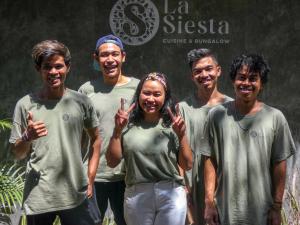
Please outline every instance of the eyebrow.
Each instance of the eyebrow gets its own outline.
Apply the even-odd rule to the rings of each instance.
[[[208,66],[200,67],[196,67],[192,69],[192,71],[201,70],[208,68],[212,68],[215,66],[213,65],[206,65]]]

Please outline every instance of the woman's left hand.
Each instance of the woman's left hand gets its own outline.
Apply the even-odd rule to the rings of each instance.
[[[185,134],[186,130],[186,128],[185,123],[183,119],[180,115],[179,105],[177,103],[176,106],[176,111],[175,116],[172,112],[170,108],[171,107],[167,107],[167,110],[172,120],[172,127],[174,131],[177,135],[180,140]]]

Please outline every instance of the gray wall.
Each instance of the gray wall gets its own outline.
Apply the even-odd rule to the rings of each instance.
[[[223,75],[220,80],[220,90],[232,96],[232,87],[228,77],[228,66],[234,56],[244,52],[260,52],[268,59],[272,70],[270,80],[261,96],[264,101],[273,106],[280,108],[287,117],[296,140],[300,140],[300,93],[298,85],[300,84],[299,67],[300,49],[299,45],[300,35],[300,2],[296,0],[270,0],[260,1],[246,0],[242,1],[238,0],[200,0],[188,1],[169,0],[168,13],[165,8],[165,0],[153,0],[160,14],[160,23],[157,34],[147,43],[137,46],[126,45],[127,59],[124,69],[126,74],[138,77],[150,71],[162,71],[170,77],[174,91],[180,100],[191,91],[192,84],[189,77],[189,70],[186,60],[186,53],[191,49],[201,47],[211,48],[217,52],[223,69]],[[71,0],[58,0],[54,1],[46,0],[1,0],[0,7],[0,94],[1,98],[0,111],[0,118],[11,117],[17,99],[39,86],[40,80],[34,69],[30,56],[31,49],[34,44],[45,39],[57,39],[65,44],[70,48],[72,56],[72,67],[67,81],[70,88],[77,89],[84,81],[98,75],[93,69],[91,57],[94,48],[95,42],[100,35],[111,33],[109,22],[110,11],[117,0],[91,0],[87,1]],[[206,21],[207,32],[202,29],[200,33],[194,30],[188,34],[184,29],[180,32],[177,28],[178,22],[184,24],[189,20],[196,22]],[[229,44],[203,44],[195,43],[195,39],[229,40]],[[178,44],[163,43],[165,39],[187,40],[191,39],[194,43]],[[228,25],[228,31],[218,33],[218,25],[219,21],[226,21]],[[210,29],[208,25],[210,19],[214,19],[214,27]],[[184,12],[181,16],[177,9],[175,14],[170,13],[179,7]],[[182,8],[183,3],[187,4],[189,8]],[[172,16],[175,21],[170,21]],[[172,30],[176,24],[176,30]],[[165,20],[169,20],[168,24]]]

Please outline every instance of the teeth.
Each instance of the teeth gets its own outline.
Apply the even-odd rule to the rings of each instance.
[[[242,90],[247,91],[251,91],[254,89],[252,87],[248,87],[240,86],[241,87],[238,89]]]
[[[60,78],[60,76],[48,76],[48,80],[51,80],[52,81]]]
[[[199,80],[201,81],[199,82],[205,83],[211,81],[211,79],[209,78],[204,78]]]

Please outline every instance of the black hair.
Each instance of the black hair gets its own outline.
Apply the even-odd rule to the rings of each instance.
[[[47,40],[40,42],[33,47],[32,52],[32,57],[36,66],[40,68],[42,63],[50,58],[55,55],[59,55],[63,57],[66,65],[69,66],[71,61],[71,57],[69,49],[62,43],[61,43],[56,40]]]
[[[211,57],[217,65],[219,64],[216,56],[210,49],[202,48],[198,49],[194,49],[188,52],[187,57],[190,68],[192,69],[193,64],[194,62],[206,57]]]
[[[233,59],[232,64],[231,63],[229,74],[232,81],[234,81],[237,74],[238,70],[240,70],[244,65],[249,67],[249,72],[253,72],[258,73],[261,79],[262,84],[263,84],[267,83],[268,79],[268,73],[270,72],[270,68],[267,62],[262,55],[256,54],[243,54]]]
[[[171,92],[170,86],[167,78],[165,74],[157,72],[153,72],[143,76],[138,85],[135,93],[132,102],[136,104],[136,106],[130,115],[129,120],[129,124],[136,124],[142,121],[144,117],[144,113],[142,109],[139,104],[139,99],[142,88],[146,80],[156,80],[160,82],[161,82],[164,87],[165,91],[165,100],[163,105],[160,111],[164,126],[169,127],[172,123],[172,119],[169,115],[168,110],[167,112],[167,107],[170,107],[171,111],[175,114],[175,104],[176,104]],[[157,79],[154,78],[157,77]]]

